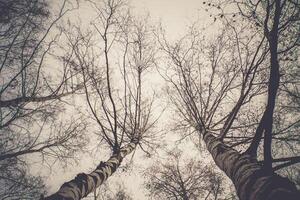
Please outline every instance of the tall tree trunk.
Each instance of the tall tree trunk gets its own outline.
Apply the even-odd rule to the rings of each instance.
[[[290,182],[288,178],[284,178],[275,173],[266,173],[262,165],[257,162],[257,160],[246,154],[242,154],[226,145],[217,138],[210,133],[206,133],[204,136],[204,140],[206,144],[207,148],[211,154],[215,162],[220,169],[225,172],[227,176],[231,179],[235,187],[240,200],[281,200],[283,199],[296,200],[300,199],[300,193],[297,189],[294,183]]]
[[[136,144],[132,142],[122,148],[118,154],[114,154],[105,162],[101,162],[95,170],[89,174],[81,173],[79,174],[72,180],[63,184],[57,192],[43,199],[45,200],[78,200],[85,197],[92,192],[98,187],[109,177],[115,172],[120,165],[124,157],[131,153],[135,148]]]

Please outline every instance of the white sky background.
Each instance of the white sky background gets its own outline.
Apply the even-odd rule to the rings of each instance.
[[[201,21],[199,22],[205,24],[206,22],[211,20],[206,12],[202,9],[203,1],[199,0],[130,0],[131,4],[137,13],[145,13],[149,12],[151,18],[155,21],[161,21],[163,26],[167,33],[168,38],[173,39],[178,37],[185,33],[187,27],[190,23],[199,20]]]
[[[129,3],[133,10],[134,14],[141,15],[145,15],[149,13],[151,21],[156,24],[161,23],[167,34],[167,38],[173,40],[178,38],[184,34],[188,26],[193,22],[198,21],[200,25],[204,26],[212,22],[212,19],[203,7],[203,1],[199,0],[130,0]],[[38,166],[34,167],[32,170],[36,174],[40,174],[44,175],[46,185],[48,188],[50,193],[57,191],[61,184],[73,178],[77,174],[83,172],[87,173],[94,169],[99,163],[99,161],[108,159],[104,154],[99,155],[99,151],[95,150],[90,153],[91,154],[82,155],[77,165],[72,166],[70,165],[65,169],[55,163],[51,171],[46,168]],[[123,172],[114,174],[113,177],[109,178],[107,182],[112,182],[118,178],[121,178],[129,192],[135,199],[146,199],[143,189],[143,179],[138,172],[131,173],[125,173]],[[147,165],[154,161],[150,159],[145,160],[141,155],[140,151],[139,149],[134,158],[134,169],[138,169],[138,171],[142,171],[144,167],[139,164],[142,160],[143,165]],[[79,15],[75,14],[77,18],[83,18],[82,22],[89,17],[89,10],[84,4],[79,10]],[[127,159],[122,163],[122,167],[131,157],[130,154]],[[196,157],[200,158],[200,156],[197,152]],[[192,154],[192,152],[186,152],[186,154]],[[60,1],[58,0],[53,0],[53,2]],[[169,137],[170,140],[175,139]],[[72,19],[72,14],[69,15]],[[185,145],[192,145],[190,144],[182,144]],[[168,143],[173,143],[169,141]]]

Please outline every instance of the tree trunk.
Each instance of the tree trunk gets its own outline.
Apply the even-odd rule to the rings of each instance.
[[[207,148],[211,154],[215,162],[220,169],[225,172],[227,176],[231,179],[235,187],[240,200],[281,200],[283,199],[296,200],[300,199],[300,193],[297,189],[294,183],[291,182],[288,178],[284,178],[275,173],[267,173],[264,169],[262,165],[257,162],[257,160],[246,154],[242,154],[226,145],[217,138],[209,133],[204,134],[204,140],[207,146]]]
[[[101,162],[95,170],[89,174],[81,173],[77,175],[74,179],[68,182],[64,183],[56,193],[44,198],[44,200],[78,200],[85,197],[92,192],[98,187],[109,177],[115,172],[120,165],[124,157],[131,153],[135,148],[136,144],[132,142],[122,148],[118,154],[114,154],[105,162]]]

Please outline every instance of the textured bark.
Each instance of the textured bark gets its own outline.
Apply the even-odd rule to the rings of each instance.
[[[95,170],[89,174],[81,173],[79,174],[72,180],[63,184],[58,191],[54,194],[43,199],[46,200],[78,200],[85,197],[92,192],[98,187],[109,177],[115,172],[120,165],[124,157],[132,152],[135,148],[136,144],[135,143],[131,143],[121,149],[119,153],[113,155],[105,162],[101,162]]]
[[[207,148],[211,154],[215,162],[220,169],[225,172],[227,176],[231,179],[235,187],[240,200],[281,200],[283,199],[296,200],[300,199],[300,193],[297,189],[294,183],[288,180],[288,178],[284,178],[275,173],[267,171],[257,161],[257,160],[246,154],[242,154],[235,150],[229,147],[223,143],[217,138],[209,133],[204,134],[204,140],[207,146]]]

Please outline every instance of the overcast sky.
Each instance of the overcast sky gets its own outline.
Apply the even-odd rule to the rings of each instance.
[[[136,12],[143,13],[149,12],[152,19],[156,21],[161,20],[168,35],[172,37],[177,37],[181,34],[183,34],[187,25],[194,21],[199,20],[203,23],[207,22],[208,18],[208,14],[202,9],[203,1],[199,0],[130,0],[131,4]]]

